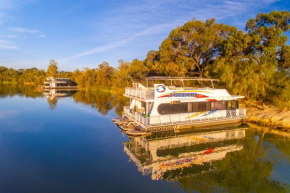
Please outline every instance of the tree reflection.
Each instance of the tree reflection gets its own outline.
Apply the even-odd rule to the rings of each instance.
[[[39,97],[47,97],[47,101],[51,110],[55,109],[57,105],[58,98],[68,97],[72,97],[76,103],[82,103],[90,106],[97,109],[102,115],[107,115],[109,111],[115,108],[116,115],[122,116],[123,106],[128,105],[129,101],[121,93],[117,94],[112,94],[108,92],[91,91],[87,91],[57,90],[55,89],[45,90],[41,92],[37,90],[37,87],[31,85],[13,84],[0,84],[0,98],[11,97],[17,95],[17,96],[26,97],[38,98]]]
[[[122,114],[124,104],[128,104],[128,100],[126,100],[126,98],[119,94],[120,95],[114,95],[107,92],[96,92],[98,91],[92,92],[94,91],[88,92],[83,91],[79,91],[73,95],[73,98],[75,102],[84,104],[89,105],[93,108],[97,108],[99,113],[100,112],[102,115],[106,115],[111,110],[115,107],[115,111],[120,117]]]
[[[21,97],[25,97],[34,98],[43,97],[42,93],[37,91],[37,87],[36,86],[20,84],[1,84],[0,82],[0,98],[2,98],[11,97],[16,95]]]
[[[57,98],[53,97],[47,97],[47,101],[49,104],[49,109],[52,110],[56,108],[57,104]]]
[[[156,136],[140,138],[131,138],[130,141],[124,143],[124,150],[132,161],[138,166],[138,170],[144,175],[150,175],[153,180],[177,181],[187,192],[262,192],[290,192],[289,184],[278,181],[272,178],[276,161],[273,161],[273,157],[281,160],[281,157],[276,157],[277,150],[282,150],[280,153],[289,155],[286,148],[290,146],[286,144],[284,140],[277,139],[277,136],[269,136],[266,132],[262,132],[248,129],[248,130],[234,128],[229,130],[223,130],[204,132],[196,132],[185,134],[175,134],[163,136]],[[267,145],[268,142],[275,139],[275,146],[271,145]],[[277,149],[272,150],[276,145]]]
[[[244,147],[242,151],[230,153],[222,160],[213,162],[212,164],[215,169],[215,171],[192,177],[183,177],[178,180],[182,187],[189,192],[191,191],[210,192],[289,192],[289,185],[271,179],[274,167],[274,164],[269,159],[265,159],[266,149],[262,145],[264,138],[264,134],[248,131],[247,132],[247,139],[240,139],[239,142]]]

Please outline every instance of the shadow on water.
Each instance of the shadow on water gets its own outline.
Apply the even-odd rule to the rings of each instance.
[[[121,94],[111,94],[107,92],[91,91],[85,92],[87,91],[79,91],[59,89],[51,89],[42,91],[38,91],[36,86],[16,84],[0,84],[0,98],[3,98],[17,96],[31,98],[41,98],[46,97],[50,109],[52,110],[56,108],[59,99],[64,98],[71,97],[76,103],[80,103],[91,106],[92,108],[96,108],[102,115],[106,115],[109,111],[115,108],[115,111],[117,115],[121,116],[123,109],[123,107],[126,103],[128,106],[128,100]]]

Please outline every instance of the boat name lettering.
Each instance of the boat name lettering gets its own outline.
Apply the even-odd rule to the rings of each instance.
[[[182,93],[178,93],[174,92],[172,93],[167,97],[196,97],[197,95],[197,93],[195,92]]]

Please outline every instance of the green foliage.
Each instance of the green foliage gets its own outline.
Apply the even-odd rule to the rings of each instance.
[[[58,70],[57,62],[53,61],[55,60],[50,60],[50,63],[47,70],[47,76],[50,77],[56,77]]]
[[[9,68],[9,69],[3,66],[0,66],[0,82],[17,82],[17,81],[19,77],[19,72],[11,68]]]
[[[30,69],[26,69],[19,77],[18,82],[23,83],[33,83],[37,85],[39,85],[43,84],[43,82],[46,76],[46,74],[44,70],[39,70],[36,68],[32,68]]]
[[[113,80],[113,86],[118,87],[129,86],[130,84],[129,70],[130,64],[129,62],[125,62],[124,60],[119,60],[119,66],[115,72],[115,76]]]
[[[163,41],[159,49],[158,63],[154,56],[154,52],[150,51],[147,56],[147,63],[151,66],[158,67],[153,70],[160,74],[171,76],[175,76],[198,75],[203,77],[205,68],[213,62],[216,58],[222,54],[224,42],[234,34],[238,32],[237,28],[227,25],[215,23],[215,19],[211,19],[204,22],[193,19],[193,20],[186,23],[181,27],[176,28],[169,34],[168,38]]]

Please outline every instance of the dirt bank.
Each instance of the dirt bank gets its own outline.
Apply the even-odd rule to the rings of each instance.
[[[278,128],[279,130],[286,131],[290,132],[290,111],[282,111],[275,107],[271,105],[257,104],[257,102],[254,106],[253,104],[249,105],[245,103],[243,105],[247,110],[247,114],[248,118],[243,121],[247,122],[251,122],[266,126],[275,127],[273,128]]]

